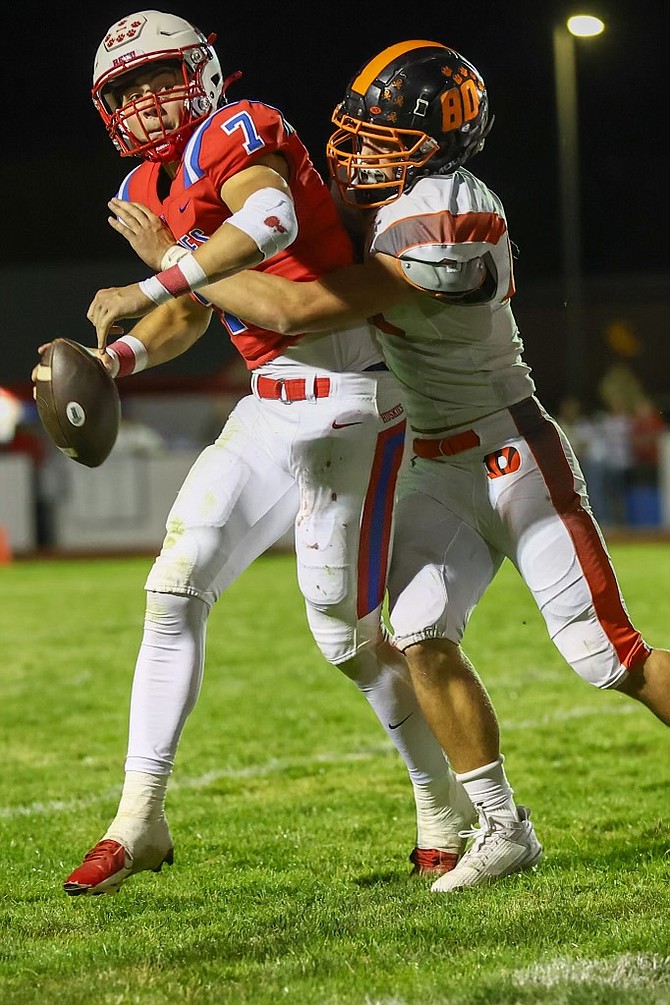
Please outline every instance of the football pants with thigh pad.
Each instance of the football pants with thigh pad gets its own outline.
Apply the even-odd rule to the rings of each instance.
[[[396,506],[394,543],[389,580],[389,605],[395,643],[402,649],[427,639],[445,638],[459,645],[473,610],[495,575],[504,557],[494,551],[473,528],[437,499],[420,491],[407,491],[407,483],[412,478],[404,478],[405,486]]]
[[[393,495],[404,444],[404,421],[386,425],[380,414],[388,405],[398,407],[395,382],[387,390],[385,381],[376,395],[354,393],[341,397],[332,414],[323,419],[321,432],[305,427],[303,436],[294,443],[293,462],[300,491],[300,507],[296,523],[296,547],[299,585],[305,599],[310,630],[328,662],[338,665],[352,658],[362,648],[380,641],[380,612],[384,593],[391,533]],[[356,417],[348,429],[336,424],[334,433],[330,422],[348,412]]]
[[[184,481],[167,519],[167,531],[161,551],[148,576],[146,589],[156,592],[184,594],[199,597],[209,605],[260,555],[290,529],[298,508],[298,491],[293,479],[260,445],[254,431],[254,418],[259,404],[252,396],[243,399],[229,418],[219,438],[201,453]]]
[[[611,688],[620,683],[643,643],[629,620],[603,539],[592,517],[581,472],[572,452],[561,437],[561,452],[554,447],[552,456],[534,456],[523,439],[517,443],[522,459],[520,469],[503,479],[505,490],[493,500],[508,539],[506,550],[531,592],[545,621],[549,635],[564,658],[581,677],[598,688]]]

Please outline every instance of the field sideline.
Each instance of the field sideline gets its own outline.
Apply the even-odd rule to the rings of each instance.
[[[0,920],[0,1004],[5,1005],[175,1005],[546,1005],[670,1005],[669,817],[670,733],[644,709],[616,693],[599,693],[572,674],[548,641],[539,615],[514,570],[506,563],[469,626],[465,647],[485,680],[500,716],[507,767],[519,802],[530,807],[546,855],[539,871],[457,896],[433,895],[427,882],[410,880],[407,857],[414,843],[413,805],[403,766],[366,704],[347,680],[321,659],[308,633],[290,555],[268,555],[257,562],[217,605],[210,618],[207,667],[201,698],[186,727],[166,807],[176,845],[173,868],[132,878],[116,897],[67,899],[61,883],[114,814],[122,776],[129,690],[143,616],[143,585],[150,558],[21,562],[0,566],[0,751],[5,769],[0,777]],[[669,647],[670,543],[613,543],[610,548],[630,613],[650,644]]]

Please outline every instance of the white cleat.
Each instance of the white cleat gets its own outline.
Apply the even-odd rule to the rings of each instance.
[[[438,878],[431,887],[432,892],[453,892],[472,887],[484,885],[514,873],[535,868],[541,861],[543,850],[530,821],[530,812],[527,808],[518,806],[518,821],[504,816],[488,816],[480,808],[479,815],[479,827],[463,832],[462,837],[472,838],[472,843],[455,868]]]

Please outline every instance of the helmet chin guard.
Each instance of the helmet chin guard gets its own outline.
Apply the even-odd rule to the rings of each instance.
[[[178,160],[188,140],[198,125],[225,102],[225,83],[218,57],[212,44],[217,36],[205,37],[195,26],[175,15],[149,10],[127,16],[111,26],[97,50],[94,65],[92,96],[94,104],[113,142],[122,156],[135,156],[154,161],[167,162]],[[162,62],[180,69],[182,79],[174,88],[144,95],[121,106],[120,96],[123,79],[143,71],[159,68]],[[183,101],[179,126],[171,129],[165,128],[161,112],[164,105]],[[156,128],[138,137],[129,127],[128,120],[133,117],[135,131],[143,124],[138,112],[155,109]]]
[[[485,85],[477,69],[460,54],[440,43],[423,40],[410,40],[387,48],[367,63],[350,82],[344,99],[335,109],[331,120],[336,127],[328,142],[326,154],[329,170],[344,202],[350,205],[371,208],[393,201],[424,175],[451,172],[481,150],[492,124]]]

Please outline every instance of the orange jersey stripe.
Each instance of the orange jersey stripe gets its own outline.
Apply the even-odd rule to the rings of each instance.
[[[444,210],[436,213],[410,216],[396,221],[385,230],[376,243],[375,249],[397,257],[415,246],[425,244],[441,244],[488,243],[496,246],[507,231],[505,220],[496,214],[488,212],[469,212],[457,214]]]

